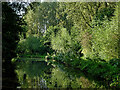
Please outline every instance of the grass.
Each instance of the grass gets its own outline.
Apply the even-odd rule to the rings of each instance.
[[[17,56],[17,57],[12,59],[13,64],[16,60],[17,61],[20,62],[21,60],[26,61],[45,61],[45,55],[41,56],[43,55],[29,55],[31,54],[27,55],[26,54],[24,55]]]
[[[28,54],[24,54],[22,55],[18,55],[18,57],[22,57],[31,58],[45,58],[46,55],[42,55],[38,54],[34,55]]]

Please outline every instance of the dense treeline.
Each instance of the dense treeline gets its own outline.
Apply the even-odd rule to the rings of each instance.
[[[23,31],[22,26],[21,28],[22,22],[22,18],[18,17],[20,16],[16,14],[15,9],[14,11],[10,5],[10,3],[4,2],[2,2],[2,88],[16,88],[17,84],[18,84],[17,81],[16,73],[14,71],[15,66],[11,63],[11,59],[17,56],[16,53],[17,53],[16,51],[17,45],[19,41],[20,37],[19,39],[19,33]],[[13,3],[12,5],[14,5]]]
[[[119,67],[120,63],[119,56],[119,42],[120,38],[118,26],[118,3],[112,2],[65,2],[67,3],[60,2],[62,3],[56,2],[47,3],[45,2],[41,3],[37,3],[33,2],[35,3],[30,3],[30,4],[27,8],[27,13],[23,16],[23,20],[25,21],[27,25],[24,25],[25,30],[20,37],[21,37],[21,39],[18,45],[17,52],[18,52],[18,56],[28,55],[29,56],[36,55],[35,58],[38,55],[47,55],[47,59],[51,57],[54,59],[67,64],[76,68],[79,68],[85,72],[92,75],[94,77],[100,78],[109,81],[109,85],[111,87],[116,86],[114,87],[119,87],[120,83],[118,82],[119,80]]]
[[[118,23],[118,8],[117,3],[101,2],[93,2],[87,3],[83,2],[83,3],[79,2],[65,3],[59,3],[55,2],[47,3],[34,3],[36,2],[29,4],[26,15],[23,18],[27,24],[27,25],[23,26],[26,30],[26,32],[23,32],[18,48],[19,53],[22,52],[29,54],[30,53],[34,54],[38,52],[38,53],[42,52],[41,54],[48,52],[50,53],[54,51],[57,55],[59,53],[64,54],[71,53],[72,50],[74,55],[75,53],[75,52],[80,54],[82,49],[82,53],[83,53],[85,58],[90,58],[92,59],[99,58],[103,59],[107,61],[114,58],[118,58],[119,55],[118,50],[119,52],[119,47],[118,42],[119,42]],[[22,45],[23,46],[23,50],[21,50]],[[33,43],[29,42],[33,41]],[[76,54],[78,57],[79,55]],[[49,51],[48,49],[49,46]]]
[[[2,38],[3,36],[3,43],[2,41],[3,47],[3,51],[2,49],[3,53],[3,59],[6,59],[11,58],[15,56],[15,50],[17,45],[18,39],[19,41],[19,36],[18,35],[21,30],[22,30],[20,26],[19,25],[19,19],[16,13],[17,12],[14,12],[10,6],[9,7],[8,3],[2,3],[2,8],[3,6],[2,13],[2,25],[3,33]],[[7,53],[7,57],[6,55]]]
[[[52,3],[42,2],[44,3],[33,2],[28,5],[25,13],[22,18],[24,24],[21,25],[17,20],[16,15],[15,17],[13,12],[12,14],[12,18],[6,17],[6,14],[3,13],[3,19],[5,18],[7,20],[3,20],[3,23],[3,28],[6,30],[3,36],[4,41],[9,41],[7,42],[3,42],[4,47],[3,48],[3,55],[7,55],[5,54],[10,53],[11,56],[13,52],[17,53],[17,57],[27,56],[27,55],[31,57],[34,56],[36,57],[40,55],[46,56],[50,58],[52,57],[56,60],[77,68],[79,68],[94,77],[95,77],[110,81],[109,86],[114,87],[119,87],[120,85],[120,71],[119,67],[120,65],[120,61],[119,57],[120,55],[119,51],[120,51],[119,45],[120,37],[118,25],[118,3],[116,2],[61,2],[50,2]],[[13,24],[11,25],[15,28],[6,29],[8,24]],[[6,25],[7,21],[12,21],[7,23]],[[13,50],[10,48],[14,47]],[[22,28],[22,32],[20,31]],[[19,38],[20,36],[20,40],[19,42]],[[10,51],[12,52],[7,52]]]

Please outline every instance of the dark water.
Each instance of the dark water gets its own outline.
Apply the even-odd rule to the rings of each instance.
[[[47,88],[45,89],[54,88],[103,88],[104,86],[97,83],[93,80],[88,79],[84,73],[79,70],[76,70],[71,67],[65,67],[64,65],[60,64],[54,62],[54,63],[42,61],[36,61],[26,60],[22,60],[18,62],[16,62],[16,66],[17,66],[15,71],[17,74],[18,80],[20,85],[17,86],[17,88]]]
[[[4,62],[2,62],[2,89],[6,89],[7,90],[16,88],[17,85],[18,87],[19,82],[18,84],[16,73],[14,71],[15,69],[15,65],[11,63],[9,59]],[[2,61],[4,61],[3,59]]]

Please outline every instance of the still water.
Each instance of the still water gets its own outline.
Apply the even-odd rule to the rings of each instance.
[[[25,60],[21,60],[16,62],[16,68],[15,72],[17,73],[18,80],[19,82],[19,86],[18,84],[17,88],[47,88],[45,89],[53,88],[57,89],[62,88],[103,88],[104,86],[97,83],[92,79],[87,78],[85,74],[79,70],[74,69],[71,67],[65,67],[64,65],[54,62],[54,63],[42,61]]]

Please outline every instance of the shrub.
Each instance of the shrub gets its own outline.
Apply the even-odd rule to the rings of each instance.
[[[71,36],[69,33],[67,29],[65,28],[59,28],[59,29],[55,27],[53,27],[49,29],[52,31],[56,31],[53,29],[57,29],[55,34],[55,32],[53,32],[51,33],[52,37],[51,35],[51,45],[52,49],[56,51],[56,56],[58,56],[57,58],[60,60],[65,62],[68,63],[72,62],[72,60],[76,62],[73,63],[76,64],[76,63],[81,56],[82,56],[84,55],[80,52],[82,51],[81,47],[80,42],[77,38],[77,37],[72,34],[77,32],[74,32],[74,30],[71,31]],[[74,27],[73,29],[75,29]],[[54,30],[51,30],[52,29]]]
[[[44,45],[44,41],[40,38],[33,36],[29,36],[28,38],[24,39],[19,42],[17,50],[18,52],[18,54],[38,54],[43,55],[48,53],[46,52],[50,52],[50,49],[46,46]]]

